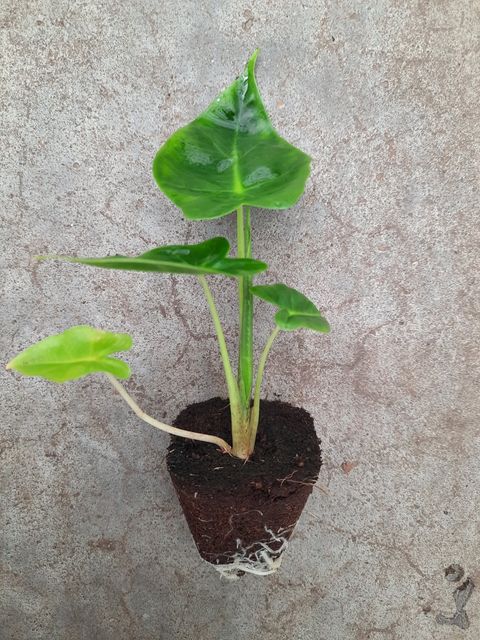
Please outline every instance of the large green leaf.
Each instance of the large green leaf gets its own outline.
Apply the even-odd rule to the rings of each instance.
[[[112,333],[93,328],[86,325],[72,327],[61,333],[48,337],[29,347],[23,351],[8,363],[7,369],[13,369],[27,376],[36,376],[60,383],[82,377],[92,372],[108,372],[119,378],[128,378],[130,374],[130,369],[126,362],[108,356],[116,352],[130,349],[132,345],[132,339],[128,334]]]
[[[100,258],[90,258],[56,257],[62,260],[104,268],[151,272],[201,275],[220,274],[231,276],[251,275],[265,270],[268,266],[260,261],[247,258],[243,259],[226,257],[230,248],[227,239],[221,237],[217,237],[197,244],[187,245],[174,245],[159,247],[135,257],[117,255]]]
[[[153,174],[160,188],[184,213],[187,218],[200,220],[221,217],[233,211],[242,204],[271,209],[284,209],[293,205],[301,195],[310,169],[310,158],[279,136],[272,126],[264,107],[256,84],[254,70],[257,50],[250,59],[244,71],[229,88],[223,91],[199,117],[173,134],[159,150],[153,164]]]
[[[306,328],[325,333],[329,332],[330,328],[327,321],[313,303],[305,296],[296,290],[283,284],[273,284],[275,285],[253,286],[251,289],[252,293],[258,297],[280,308],[275,317],[276,326],[285,331],[291,331],[302,328]]]

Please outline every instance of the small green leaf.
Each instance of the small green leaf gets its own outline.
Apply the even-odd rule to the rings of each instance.
[[[330,329],[329,325],[327,321],[313,303],[305,296],[296,290],[283,284],[276,284],[272,285],[256,286],[251,288],[252,293],[258,297],[280,308],[275,317],[276,326],[285,331],[291,331],[302,328],[305,328],[320,332],[327,333]]]
[[[223,91],[199,117],[173,134],[158,151],[153,164],[153,174],[159,187],[183,212],[187,218],[198,220],[216,218],[230,213],[242,205],[246,205],[270,209],[284,209],[293,205],[302,194],[310,169],[310,158],[278,135],[268,117],[257,87],[254,70],[258,49],[249,60],[244,71],[229,88]]]
[[[107,372],[119,378],[128,378],[130,374],[130,368],[125,362],[108,356],[114,352],[129,350],[132,345],[132,338],[126,333],[112,333],[93,328],[86,325],[72,327],[61,333],[46,338],[27,348],[8,363],[6,368],[15,370],[26,376],[36,376],[60,383],[79,378],[94,372]]]
[[[52,256],[52,258],[104,268],[149,272],[155,272],[198,275],[220,274],[230,276],[248,276],[265,270],[268,266],[260,261],[248,258],[226,258],[230,247],[226,238],[216,237],[198,244],[186,245],[175,245],[159,247],[135,257],[118,255],[99,258],[81,258]]]

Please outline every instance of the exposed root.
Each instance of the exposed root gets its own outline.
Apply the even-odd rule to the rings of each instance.
[[[233,522],[236,517],[242,517],[246,515],[248,513],[256,513],[260,514],[261,517],[263,517],[263,512],[257,509],[250,509],[252,510],[244,511],[245,512],[231,514],[229,518],[229,522],[230,528],[225,535],[224,538],[225,539],[228,537],[233,530],[234,525]]]
[[[286,481],[290,483],[300,484],[308,486],[312,486],[313,489],[316,489],[326,495],[330,495],[328,489],[323,485],[317,482],[305,482],[293,480],[292,481],[291,479]]]
[[[298,470],[294,470],[291,474],[287,475],[286,477],[282,479],[278,479],[280,482],[281,487],[286,481],[292,481],[291,478],[292,478],[294,474],[298,472]]]
[[[329,492],[325,486],[317,482],[317,478],[314,478],[309,481],[302,481],[294,480],[293,475],[298,472],[295,470],[289,475],[282,479],[278,479],[282,486],[285,482],[290,483],[299,484],[307,486],[313,486],[311,487],[320,491],[326,495],[329,495]]]
[[[242,546],[240,539],[237,539],[237,551],[232,557],[231,562],[222,564],[213,565],[222,577],[231,580],[237,579],[245,573],[249,573],[261,576],[269,575],[276,572],[280,567],[282,559],[282,554],[288,544],[288,539],[283,535],[292,530],[294,525],[286,528],[280,529],[276,534],[265,526],[265,530],[270,536],[269,540],[256,542],[246,548]],[[270,546],[279,542],[279,547],[274,549]],[[259,546],[255,552],[251,550]]]

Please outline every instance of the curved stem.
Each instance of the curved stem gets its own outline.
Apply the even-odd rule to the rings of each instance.
[[[233,454],[239,457],[243,457],[240,446],[240,451],[241,455],[239,455],[239,438],[241,437],[242,425],[242,413],[238,385],[232,370],[228,350],[220,320],[213,297],[205,276],[197,276],[200,282],[204,291],[214,324],[219,345],[220,352],[225,374],[230,404],[231,419],[232,427]]]
[[[138,417],[145,422],[158,429],[173,435],[190,439],[207,442],[220,446],[223,451],[230,453],[232,448],[222,439],[215,436],[188,431],[171,426],[158,421],[144,412],[135,401],[128,393],[121,383],[111,373],[104,373],[114,387]]]
[[[260,403],[260,396],[264,370],[270,350],[275,339],[280,331],[280,327],[275,327],[268,339],[259,360],[255,387],[254,400],[250,420],[250,450],[253,451],[255,442],[259,419]]]

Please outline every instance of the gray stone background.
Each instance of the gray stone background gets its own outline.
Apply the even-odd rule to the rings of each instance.
[[[1,640],[345,640],[478,639],[480,633],[478,225],[480,6],[476,0],[285,1],[55,1],[3,0],[0,10],[2,94],[2,152],[1,353],[3,362],[35,340],[80,322],[131,333],[136,341],[129,358],[134,374],[127,386],[147,411],[170,420],[189,402],[225,393],[212,326],[198,284],[192,279],[102,271],[56,263],[38,264],[32,257],[45,252],[90,255],[142,252],[158,244],[200,240],[216,234],[234,235],[234,218],[191,224],[157,189],[151,176],[151,160],[165,137],[198,114],[236,75],[255,46],[261,48],[256,77],[277,130],[313,157],[313,170],[302,201],[287,213],[255,212],[254,252],[271,263],[270,277],[300,288],[323,308],[334,329],[329,337],[302,332],[282,336],[276,344],[265,380],[265,393],[304,406],[314,415],[325,453],[320,487],[310,500],[279,574],[227,583],[199,559],[165,471],[167,437],[141,424],[99,376],[60,386],[1,372]],[[458,561],[478,586],[465,607],[471,622],[468,630],[437,623],[436,615],[454,613],[453,584],[445,579],[444,568]],[[216,281],[215,288],[230,341],[237,336],[234,286]],[[272,309],[258,303],[257,338],[261,345],[271,327]]]

